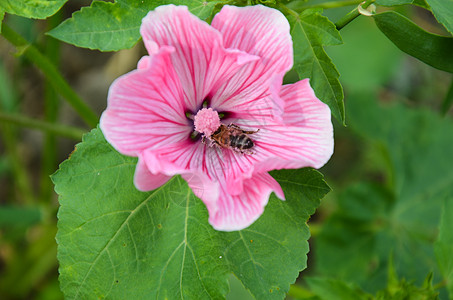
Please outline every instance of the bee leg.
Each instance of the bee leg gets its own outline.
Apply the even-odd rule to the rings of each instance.
[[[252,155],[256,153],[252,150],[250,149],[249,149],[245,150],[242,150],[241,153],[243,154]]]
[[[261,129],[257,129],[256,131],[247,131],[242,129],[242,128],[235,124],[231,123],[226,127],[231,128],[233,128],[239,130],[243,133],[246,134],[251,134],[256,133]]]
[[[251,155],[255,154],[255,152],[251,149],[242,149],[232,148],[232,150],[236,153]]]
[[[216,144],[213,140],[208,137],[207,138],[204,134],[202,137],[202,143],[208,145],[210,147],[215,146],[213,145],[217,145]]]
[[[242,130],[242,133],[247,134],[253,134],[259,132],[260,129],[258,129],[254,131],[248,131]]]
[[[220,146],[215,140],[208,138],[205,137],[205,143],[210,147],[215,147],[219,148]],[[206,141],[207,139],[207,143]]]
[[[231,124],[227,125],[228,128],[232,128],[240,130],[243,130],[241,128],[233,123],[229,123]]]

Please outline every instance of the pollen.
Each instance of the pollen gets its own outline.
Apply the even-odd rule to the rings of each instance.
[[[221,125],[219,116],[217,112],[211,108],[204,108],[200,110],[199,110],[195,116],[194,119],[195,132],[196,131],[203,134],[208,137],[212,135],[220,126]]]

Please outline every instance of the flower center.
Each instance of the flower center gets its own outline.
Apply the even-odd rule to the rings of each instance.
[[[212,135],[220,126],[221,125],[219,116],[217,112],[211,108],[204,108],[200,110],[199,110],[195,116],[194,119],[195,132],[196,131],[203,134],[208,137]]]

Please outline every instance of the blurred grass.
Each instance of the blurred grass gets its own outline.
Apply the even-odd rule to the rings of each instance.
[[[4,300],[13,299],[63,299],[58,286],[55,233],[56,235],[56,211],[57,207],[53,190],[48,177],[56,168],[56,143],[47,155],[51,156],[51,161],[40,175],[34,168],[40,163],[30,165],[30,160],[37,156],[40,150],[40,145],[28,135],[26,131],[10,124],[0,123],[1,133],[0,149],[3,163],[0,171],[0,299]],[[28,64],[21,59],[16,59],[6,52],[0,53],[0,57],[5,59],[0,60],[0,111],[8,113],[22,113],[24,103],[22,97],[27,92],[23,90],[27,82],[34,82],[35,88],[43,83],[35,83],[41,79],[35,77],[36,73],[28,73]],[[36,27],[40,23],[23,18],[12,18],[10,20],[29,41],[33,41],[38,37]],[[37,188],[40,180],[47,183],[40,204]],[[35,107],[39,106],[40,95],[36,95],[36,102]],[[48,53],[52,56],[56,53]],[[33,144],[33,148],[27,148]]]

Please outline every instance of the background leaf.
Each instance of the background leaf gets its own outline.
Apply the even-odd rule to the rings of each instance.
[[[287,200],[283,202],[272,196],[263,216],[249,228],[234,232],[217,232],[207,222],[208,215],[204,204],[192,194],[185,181],[176,176],[164,186],[152,192],[143,193],[136,190],[132,182],[136,159],[120,155],[104,139],[100,130],[95,129],[83,139],[69,159],[61,165],[60,169],[53,177],[60,204],[57,240],[61,287],[67,299],[95,299],[99,298],[122,299],[162,298],[174,299],[184,297],[196,299],[216,299],[225,297],[228,289],[227,284],[228,273],[233,272],[257,299],[282,299],[302,269],[306,267],[309,232],[305,222],[318,206],[320,200],[329,190],[320,173],[311,169],[280,171],[271,174],[282,184]]]
[[[0,10],[12,14],[14,14],[28,18],[44,19],[56,13],[68,0],[2,0],[0,3]]]
[[[317,296],[314,298],[309,299],[332,300],[404,300],[414,299],[438,300],[438,292],[432,287],[432,273],[428,274],[423,284],[419,287],[404,278],[400,279],[395,274],[390,271],[387,287],[384,289],[378,291],[375,296],[366,293],[357,286],[337,279],[317,277],[309,277],[305,279],[310,289],[310,292]]]
[[[441,70],[453,73],[453,55],[451,55],[453,47],[453,38],[432,34],[424,30],[402,15],[392,11],[372,15],[378,27],[399,49],[431,66]]]
[[[349,285],[344,282],[338,280],[325,278],[318,278],[310,277],[305,279],[309,287],[314,294],[323,300],[349,300],[372,299],[357,287]]]
[[[452,79],[450,86],[442,104],[441,111],[444,115],[448,112],[453,105],[453,81]]]
[[[42,214],[41,210],[37,207],[22,207],[6,206],[2,206],[0,209],[0,228],[5,227],[5,228],[10,227],[27,227],[35,224],[40,222],[42,218]]]
[[[310,83],[316,94],[322,101],[328,104],[333,114],[339,122],[344,124],[345,120],[345,116],[343,98],[343,91],[339,79],[339,74],[334,65],[323,49],[323,45],[338,45],[342,43],[341,37],[334,24],[327,18],[312,10],[307,10],[296,17],[292,15],[287,16],[291,26],[291,34],[293,39],[294,55],[294,67],[300,78],[310,78]]]
[[[426,0],[438,22],[444,25],[447,30],[451,33],[453,33],[453,0]]]
[[[392,44],[377,28],[372,18],[359,17],[340,31],[345,44],[335,47],[330,47],[326,49],[327,53],[333,60],[341,75],[341,82],[347,94],[355,92],[360,93],[381,90],[399,67],[403,53]]]
[[[214,8],[220,1],[184,0],[174,1],[164,0],[150,1],[118,0],[114,3],[99,1],[93,1],[90,7],[85,7],[73,14],[72,18],[68,19],[52,30],[48,32],[49,35],[64,42],[72,44],[76,46],[103,51],[116,51],[122,49],[131,48],[140,38],[139,29],[143,18],[150,11],[159,6],[172,3],[178,5],[180,4],[188,6],[190,11],[202,19],[208,18],[211,14]]]
[[[337,278],[360,283],[369,291],[383,288],[382,284],[385,280],[389,257],[393,253],[397,273],[402,277],[416,279],[418,283],[422,282],[427,273],[434,270],[435,281],[440,279],[434,259],[433,243],[436,237],[442,202],[446,196],[453,197],[453,171],[450,162],[453,141],[452,122],[428,111],[408,109],[400,104],[384,107],[376,104],[371,95],[362,95],[361,97],[349,98],[350,127],[371,142],[371,146],[381,157],[381,165],[385,172],[381,181],[386,181],[386,186],[361,182],[347,188],[339,197],[339,209],[327,221],[318,239],[315,256],[319,272],[323,275],[333,276]]]
[[[394,6],[399,5],[412,4],[413,2],[413,0],[376,0],[376,2],[374,2],[378,5],[387,6]]]
[[[424,8],[429,9],[428,5],[427,5],[425,0],[377,0],[375,3],[375,4],[383,6],[390,6],[405,5],[412,4],[417,5]]]
[[[446,281],[447,287],[451,298],[453,295],[453,255],[452,257],[453,249],[453,234],[452,230],[453,226],[453,197],[449,196],[445,201],[443,208],[439,235],[438,239],[435,244],[435,251],[437,260],[441,271]]]
[[[0,9],[0,32],[1,34],[2,23],[4,18],[5,12]]]

